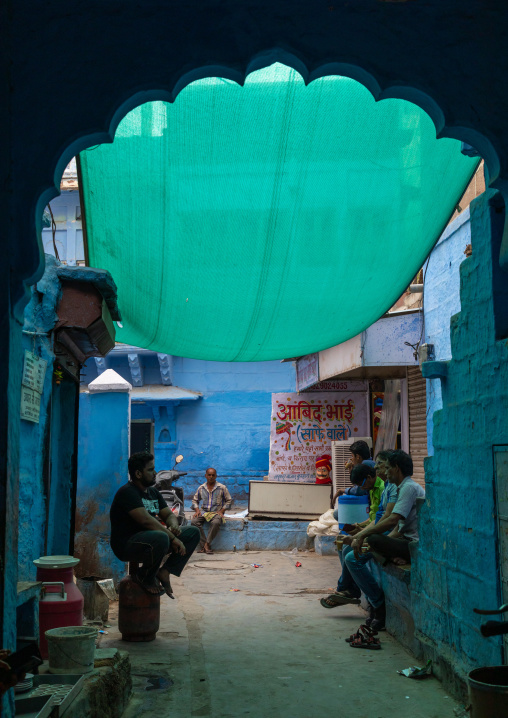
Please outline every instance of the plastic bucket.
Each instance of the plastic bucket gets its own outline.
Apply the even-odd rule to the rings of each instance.
[[[508,666],[491,666],[489,667],[481,667],[470,672],[468,676],[469,698],[471,706],[471,718],[500,718],[507,715],[508,709]]]
[[[338,523],[339,529],[343,528],[344,524],[350,524],[359,523],[365,521],[368,517],[366,509],[368,506],[368,496],[366,495],[361,496],[345,494],[339,497],[337,506],[338,514]]]
[[[84,674],[92,671],[94,667],[95,649],[95,644],[97,636],[97,628],[85,626],[69,626],[50,629],[45,632],[49,655],[49,671],[54,674]]]

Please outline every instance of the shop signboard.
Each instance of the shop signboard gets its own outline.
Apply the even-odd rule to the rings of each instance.
[[[269,479],[273,481],[292,482],[313,482],[315,478],[315,463],[316,457],[325,453],[331,454],[331,442],[369,435],[368,422],[368,392],[356,391],[346,392],[311,392],[303,394],[291,393],[272,394],[272,409],[270,439],[270,458]]]
[[[321,381],[311,387],[310,391],[317,392],[339,392],[368,391],[368,381],[360,380],[324,380],[326,381]]]

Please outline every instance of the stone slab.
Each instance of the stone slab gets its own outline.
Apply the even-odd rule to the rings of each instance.
[[[337,536],[316,535],[314,539],[314,546],[316,554],[322,556],[328,556],[337,555],[337,548],[335,542]]]

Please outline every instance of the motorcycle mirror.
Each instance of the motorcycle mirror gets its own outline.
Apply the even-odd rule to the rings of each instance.
[[[177,455],[175,459],[175,464],[177,464],[181,463],[182,460],[183,462],[183,455]]]

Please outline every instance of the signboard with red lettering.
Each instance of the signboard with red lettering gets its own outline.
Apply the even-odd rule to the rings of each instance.
[[[368,392],[351,391],[329,393],[321,392],[300,394],[292,393],[280,393],[272,395],[272,410],[270,440],[270,458],[269,479],[273,481],[310,482],[315,481],[315,457],[325,454],[331,454],[331,442],[368,435]]]

